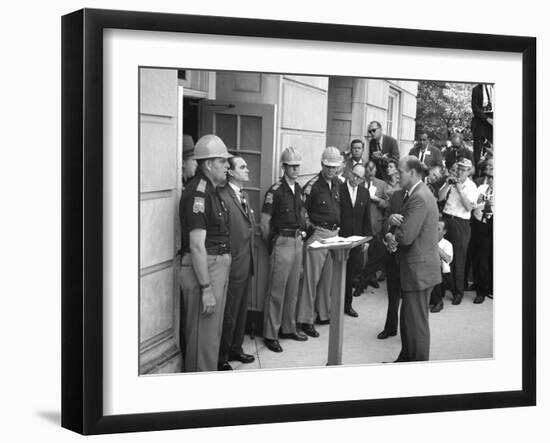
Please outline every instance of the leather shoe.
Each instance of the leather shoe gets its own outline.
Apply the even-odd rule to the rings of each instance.
[[[435,313],[439,312],[443,309],[443,305],[444,306],[442,302],[441,302],[432,306],[432,308],[430,310],[431,313]]]
[[[377,289],[380,287],[379,283],[375,280],[377,279],[372,279],[367,282],[369,284],[367,285]]]
[[[377,337],[379,339],[385,339],[392,336],[396,336],[398,334],[394,333],[389,333],[388,331],[384,330],[378,334]]]
[[[224,362],[218,362],[218,371],[222,371],[233,370],[233,369],[230,364],[226,361],[222,361]]]
[[[309,336],[314,338],[319,337],[319,333],[316,330],[312,324],[308,324],[304,323],[303,325],[302,323],[302,331]]]
[[[330,324],[330,319],[322,320],[321,320],[318,315],[315,321],[315,324],[324,325]]]
[[[474,300],[473,303],[478,304],[480,304],[484,302],[485,296],[481,295],[477,295]]]
[[[229,360],[234,361],[239,361],[245,364],[252,363],[255,359],[254,355],[247,354],[242,351],[238,352],[234,352],[229,354]]]
[[[274,352],[281,353],[279,352],[283,352],[283,350],[278,340],[266,339],[264,339],[264,342],[267,348]]]
[[[350,306],[349,307],[345,307],[344,312],[347,315],[351,317],[357,318],[358,317],[358,313]]]
[[[453,295],[453,299],[452,304],[455,305],[459,305],[461,303],[463,295]]]
[[[357,297],[361,296],[363,292],[363,288],[357,287],[359,288],[355,288],[353,292],[353,297]]]
[[[295,331],[297,332],[289,333],[279,333],[279,337],[285,339],[291,339],[297,341],[304,341],[308,340],[308,338],[306,334],[305,334],[301,331]]]

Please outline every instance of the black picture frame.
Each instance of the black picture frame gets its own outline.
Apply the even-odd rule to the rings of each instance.
[[[536,84],[536,38],[527,37],[444,32],[221,17],[84,9],[62,17],[62,426],[83,434],[94,434],[343,418],[536,405]],[[103,286],[103,124],[102,120],[103,90],[103,31],[108,28],[307,40],[508,52],[522,54],[522,159],[524,169],[531,172],[522,176],[523,195],[522,266],[522,389],[514,391],[383,399],[264,406],[106,416],[103,412],[103,343],[102,338]]]

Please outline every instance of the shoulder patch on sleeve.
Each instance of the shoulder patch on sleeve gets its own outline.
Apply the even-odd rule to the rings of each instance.
[[[272,204],[273,202],[273,194],[271,191],[266,194],[265,201],[266,204]]]
[[[319,177],[319,175],[316,175],[316,176],[309,180],[306,184],[303,192],[304,192],[305,195],[309,195],[314,184],[318,181]]]
[[[202,197],[194,197],[193,204],[193,213],[204,213],[205,211],[205,199]]]
[[[197,186],[196,190],[203,193],[206,191],[206,187],[207,183],[204,179],[200,179],[199,183]]]
[[[275,191],[280,187],[281,183],[282,182],[277,182],[273,184],[270,190],[273,191]]]

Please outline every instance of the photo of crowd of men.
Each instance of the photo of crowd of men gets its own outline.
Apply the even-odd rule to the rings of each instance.
[[[480,305],[493,297],[493,222],[494,218],[493,137],[494,88],[491,84],[461,85],[460,92],[468,90],[468,127],[450,127],[446,135],[435,141],[429,106],[435,82],[426,82],[424,90],[419,92],[414,144],[404,154],[397,139],[386,132],[387,124],[377,120],[366,121],[365,136],[352,138],[345,146],[325,146],[317,155],[318,172],[304,182],[299,179],[305,161],[302,147],[297,144],[282,145],[278,159],[281,175],[261,197],[259,211],[253,211],[246,189],[253,166],[249,156],[234,151],[222,134],[206,133],[195,139],[190,133],[182,136],[181,192],[178,207],[181,241],[177,256],[179,271],[177,276],[181,300],[179,312],[179,351],[181,355],[181,372],[236,370],[236,361],[243,370],[260,357],[257,345],[252,353],[245,350],[248,299],[257,258],[255,242],[264,242],[269,267],[259,337],[263,345],[262,352],[284,355],[285,343],[318,340],[319,326],[330,323],[332,260],[328,250],[309,250],[308,245],[333,237],[370,236],[370,241],[351,250],[346,267],[344,315],[351,321],[362,322],[353,304],[371,288],[385,286],[386,306],[385,324],[380,325],[376,340],[384,340],[399,335],[401,349],[392,362],[430,361],[430,317],[465,302]],[[464,299],[464,291],[476,291],[472,301]]]

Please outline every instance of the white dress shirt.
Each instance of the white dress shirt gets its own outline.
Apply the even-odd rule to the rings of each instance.
[[[349,182],[347,182],[347,185],[351,201],[352,201],[352,205],[354,208],[356,199],[357,193],[357,186],[354,187],[349,184]]]

